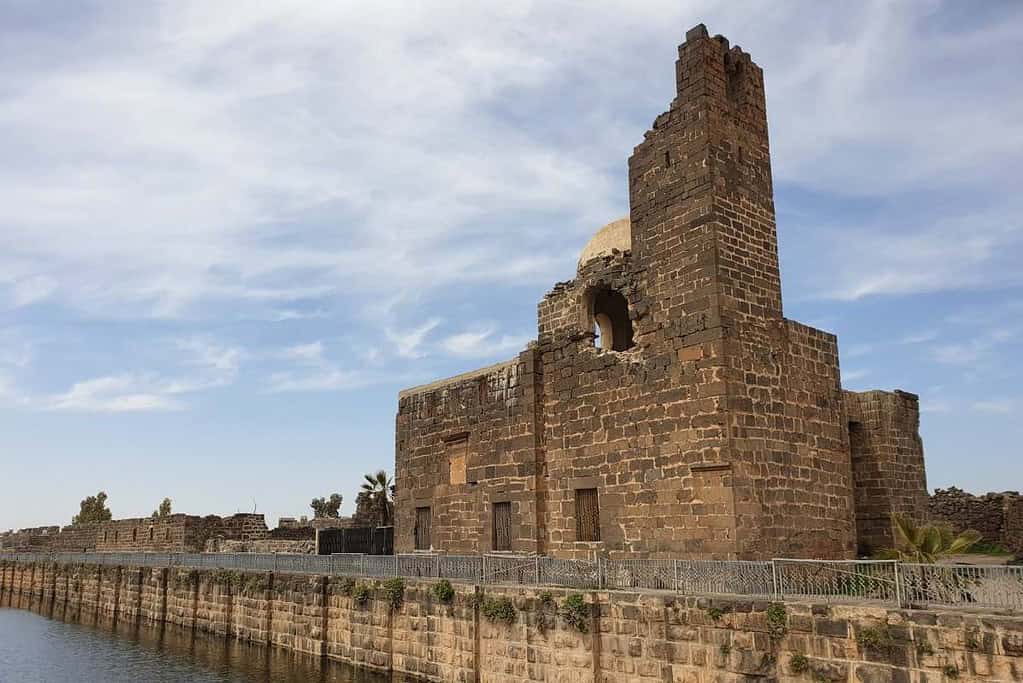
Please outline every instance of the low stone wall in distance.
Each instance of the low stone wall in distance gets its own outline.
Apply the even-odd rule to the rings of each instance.
[[[56,606],[68,619],[87,618],[103,612],[119,619],[167,623],[327,657],[368,669],[414,676],[426,681],[504,683],[539,681],[621,683],[735,683],[754,680],[865,683],[936,683],[940,681],[1023,681],[1023,617],[960,612],[686,597],[663,593],[603,592],[523,587],[480,587],[457,583],[447,595],[435,581],[407,581],[402,591],[387,583],[312,575],[28,563],[0,560],[0,605],[13,607]]]
[[[315,540],[299,540],[271,539],[247,541],[212,539],[207,542],[206,552],[217,553],[276,553],[299,554],[316,554]]]
[[[958,532],[971,528],[981,533],[985,542],[996,544],[1013,553],[1023,554],[1023,496],[1014,491],[986,494],[978,497],[954,486],[947,489],[936,489],[929,501],[929,512],[931,521],[949,525]]]

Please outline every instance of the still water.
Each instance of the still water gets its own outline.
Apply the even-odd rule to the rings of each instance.
[[[248,683],[252,682],[379,683],[390,681],[390,677],[370,673],[314,657],[207,635],[172,625],[163,628],[121,623],[92,618],[77,618],[63,614],[59,606],[43,608],[33,604],[31,610],[0,607],[0,682],[23,683],[112,683],[131,682]]]

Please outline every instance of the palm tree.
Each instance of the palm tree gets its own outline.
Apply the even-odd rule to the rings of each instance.
[[[391,479],[384,470],[380,470],[373,474],[364,474],[365,480],[362,484],[361,491],[365,492],[373,502],[373,506],[377,511],[381,526],[389,526],[391,499],[393,492],[393,488]]]
[[[948,526],[931,524],[917,525],[911,520],[899,515],[893,515],[892,520],[896,535],[896,543],[894,548],[881,554],[886,558],[925,564],[932,564],[945,557],[966,552],[982,538],[981,534],[973,530],[967,530],[956,536]]]

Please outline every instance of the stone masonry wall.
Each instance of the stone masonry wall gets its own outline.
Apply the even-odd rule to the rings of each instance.
[[[430,507],[432,545],[448,552],[477,553],[493,549],[491,510],[494,503],[509,502],[512,507],[512,550],[518,552],[538,552],[537,508],[538,434],[535,421],[538,410],[539,366],[533,350],[526,350],[513,361],[441,383],[402,392],[396,424],[396,489],[395,552],[413,551],[417,508]],[[467,437],[465,476],[453,478],[447,453],[448,443]]]
[[[562,589],[457,585],[451,602],[439,601],[429,580],[408,582],[401,606],[394,608],[380,587],[362,579],[354,585],[340,577],[281,575],[202,570],[161,581],[166,571],[105,567],[100,574],[88,567],[48,566],[1,560],[0,565],[0,607],[49,608],[67,618],[88,620],[101,608],[125,623],[154,614],[156,620],[324,656],[368,669],[414,676],[424,681],[502,683],[553,681],[608,683],[732,683],[755,680],[862,683],[1023,681],[1023,617],[978,613],[686,597],[662,593],[590,592],[576,594]],[[509,605],[508,620],[486,616],[504,601]],[[571,594],[582,598],[580,610],[567,607]],[[365,603],[358,599],[358,586],[370,588]],[[160,587],[165,585],[169,599],[163,604]]]
[[[917,396],[901,391],[890,392],[878,391],[858,392],[844,391],[847,415],[852,463],[856,488],[855,499],[858,549],[862,555],[893,547],[892,515],[896,514],[921,522],[927,517],[927,496],[922,443],[919,436],[919,404]]]
[[[999,545],[1011,552],[1023,554],[1023,497],[1017,492],[988,493],[982,496],[976,496],[954,487],[947,489],[936,489],[928,502],[929,520],[948,525],[958,532],[970,529],[980,532],[985,542]]]
[[[926,495],[916,402],[907,394],[842,392],[836,336],[784,318],[763,73],[747,53],[700,25],[687,32],[676,62],[677,96],[653,124],[628,160],[630,215],[599,234],[600,248],[587,248],[573,279],[556,284],[538,305],[538,337],[517,360],[400,393],[396,427],[396,551],[406,552],[414,548],[417,509],[430,512],[432,550],[450,553],[495,551],[494,536],[511,504],[511,550],[571,558],[628,558],[759,559],[778,557],[852,558],[860,548],[888,543],[890,513],[919,514]],[[451,476],[449,445],[462,436],[469,439],[467,476]],[[599,320],[622,342],[606,350],[593,330]],[[849,424],[855,419],[862,429],[850,437]],[[850,443],[861,449],[854,464]]]
[[[2,549],[42,552],[203,552],[208,539],[216,539],[247,542],[266,539],[268,532],[263,515],[240,513],[224,518],[212,515],[204,517],[176,514],[165,517],[124,519],[74,526],[24,529],[5,535]]]

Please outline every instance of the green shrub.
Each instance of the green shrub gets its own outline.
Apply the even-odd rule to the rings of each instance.
[[[516,611],[513,603],[508,597],[493,598],[487,597],[482,600],[481,609],[482,614],[487,617],[490,621],[504,621],[510,624],[514,622],[516,617]]]
[[[769,632],[772,637],[779,638],[783,637],[787,632],[787,612],[784,605],[775,603],[769,606],[766,612]]]
[[[341,593],[347,597],[352,597],[356,587],[356,580],[351,577],[345,577],[341,579],[340,585]]]
[[[563,605],[562,616],[567,623],[581,633],[587,633],[589,626],[590,607],[585,603],[584,597],[580,594],[573,594],[566,597]]]
[[[934,656],[934,649],[930,642],[926,639],[917,641],[916,646],[917,655],[921,657],[928,656]]]
[[[943,672],[945,677],[952,680],[957,680],[960,674],[959,669],[953,665],[949,665],[943,668]]]
[[[879,627],[870,627],[862,628],[856,635],[856,640],[860,647],[864,650],[872,651],[876,653],[889,653],[893,645],[892,638],[886,626]]]
[[[403,604],[405,588],[404,578],[396,577],[387,580],[383,582],[382,586],[384,594],[389,604],[393,610],[400,610]]]
[[[718,621],[723,616],[725,612],[721,608],[715,607],[711,607],[706,610],[707,615],[714,621]]]
[[[800,654],[796,654],[791,657],[790,662],[790,668],[793,674],[800,675],[808,671],[810,667],[808,658],[804,655]]]
[[[242,572],[222,569],[214,571],[211,577],[212,582],[238,589],[243,586],[245,578]]]
[[[360,606],[366,606],[369,602],[372,596],[372,592],[369,586],[362,584],[357,584],[352,590],[351,598]]]
[[[731,645],[727,643],[722,643],[719,648],[719,651],[722,657],[726,658],[730,655],[731,651]]]
[[[539,596],[540,602],[542,607],[546,609],[555,606],[555,601],[553,596],[550,591],[542,591]]]
[[[450,581],[446,579],[442,579],[432,587],[432,591],[437,600],[445,604],[451,604],[455,596],[455,591]]]
[[[259,573],[252,573],[245,575],[242,585],[242,589],[249,592],[264,591],[270,589],[270,574],[261,572]]]

